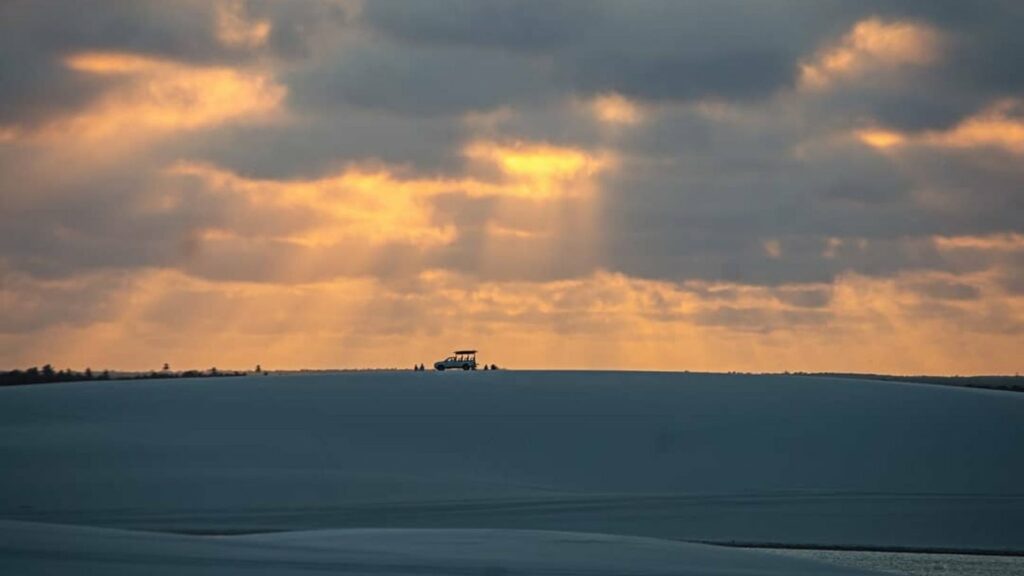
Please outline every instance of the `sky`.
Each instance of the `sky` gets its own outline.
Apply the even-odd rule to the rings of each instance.
[[[53,366],[101,369],[309,368],[406,367],[439,359],[457,348],[478,348],[483,362],[516,368],[873,372],[947,374],[1016,373],[1024,367],[1024,3],[1017,1],[517,1],[13,1],[0,6],[0,367]]]

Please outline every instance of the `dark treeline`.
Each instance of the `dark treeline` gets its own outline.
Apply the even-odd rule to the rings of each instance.
[[[161,379],[244,376],[249,373],[242,371],[224,371],[213,368],[206,370],[171,371],[167,365],[160,371],[129,373],[113,373],[108,370],[94,372],[87,367],[84,371],[56,370],[48,364],[41,367],[33,367],[23,370],[0,371],[0,386],[6,386],[85,381]],[[1016,375],[956,376],[902,376],[864,373],[800,372],[785,372],[786,375],[859,379],[969,387],[1024,392],[1024,376]],[[295,373],[353,371],[401,371],[397,368],[322,370],[299,370]],[[255,370],[256,374],[268,374],[258,365]],[[424,370],[425,366],[417,365],[413,370]],[[728,374],[756,374],[735,371]],[[491,364],[490,369],[497,370],[497,366]]]
[[[97,373],[88,368],[83,371],[76,371],[68,369],[56,370],[48,364],[41,367],[32,367],[25,370],[13,370],[0,373],[0,386],[6,386],[99,380],[129,380],[183,378],[236,376],[245,376],[247,372],[233,371],[221,371],[215,368],[206,371],[192,370],[176,372],[165,369],[161,371],[155,371],[139,373],[112,373],[108,370]]]
[[[924,375],[902,376],[856,373],[820,373],[794,372],[794,375],[843,378],[861,379],[956,386],[1016,391],[1024,393],[1024,376],[1014,375],[946,376],[930,376]]]

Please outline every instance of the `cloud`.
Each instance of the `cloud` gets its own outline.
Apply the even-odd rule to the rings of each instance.
[[[164,257],[150,263],[175,266],[205,278],[289,283],[327,280],[340,276],[408,277],[428,268],[455,269],[487,277],[534,278],[573,273],[579,270],[558,264],[567,250],[575,251],[580,265],[594,267],[593,255],[585,245],[594,241],[594,214],[588,208],[596,193],[595,178],[613,162],[602,153],[529,142],[493,142],[481,140],[465,144],[465,173],[458,177],[421,177],[400,168],[379,163],[354,163],[333,174],[306,180],[254,179],[202,163],[177,163],[158,174],[159,187],[148,193],[147,206],[137,206],[134,218],[158,219],[179,229],[151,229],[154,247],[166,246]],[[118,265],[154,258],[134,251],[146,245],[125,246],[120,252],[137,259],[118,260],[109,251],[88,255],[91,246],[106,246],[98,232],[69,222],[68,227],[80,240],[78,266]],[[48,252],[67,253],[68,247],[56,237],[52,243],[33,242],[18,255],[25,266],[28,253],[39,263]],[[463,214],[474,203],[488,206],[471,219],[449,216]],[[217,208],[192,215],[190,204]]]
[[[22,348],[3,348],[0,362],[43,363],[59,357],[68,365],[156,369],[165,361],[176,367],[252,368],[257,362],[266,367],[408,366],[447,352],[453,342],[473,341],[487,359],[508,367],[592,367],[727,370],[737,367],[736,355],[744,357],[744,369],[864,370],[910,373],[925,371],[964,372],[1013,370],[1015,342],[1023,328],[1021,300],[961,300],[939,307],[902,287],[922,281],[916,276],[881,282],[851,275],[835,285],[833,301],[825,308],[805,308],[776,301],[774,291],[733,285],[679,287],[670,283],[637,280],[618,274],[599,273],[574,279],[545,282],[480,282],[459,274],[429,271],[398,287],[367,278],[345,278],[295,285],[203,280],[171,271],[149,271],[121,284],[108,284],[102,313],[74,324],[43,324],[18,333]],[[733,291],[731,303],[709,302],[699,295],[704,289]],[[38,289],[38,285],[13,285],[16,291]]]
[[[257,48],[266,44],[273,27],[270,19],[260,18],[250,18],[246,12],[245,7],[241,1],[225,3],[216,5],[216,31],[218,39],[224,44],[231,47]]]
[[[242,71],[224,67],[197,67],[132,54],[112,53],[82,53],[69,56],[65,62],[67,67],[76,72],[104,77],[117,77],[119,85],[84,110],[67,118],[56,119],[42,129],[42,136],[50,139],[74,136],[87,140],[123,138],[128,134],[187,130],[218,124],[241,118],[253,119],[277,111],[285,95],[285,89],[263,73]]]
[[[917,133],[905,133],[880,127],[865,128],[856,131],[856,136],[870,146],[883,150],[909,145],[930,146],[945,148],[1001,148],[1013,154],[1024,154],[1024,103],[1019,100],[1001,100],[965,118],[955,125],[945,130],[934,130]]]
[[[942,39],[937,31],[924,24],[909,22],[886,22],[873,17],[859,22],[839,41],[822,49],[800,67],[799,83],[802,88],[810,90],[823,90],[832,87],[835,83],[862,81],[865,76],[896,72],[907,66],[919,67],[931,65],[940,58]]]
[[[565,45],[579,38],[600,10],[596,3],[562,2],[547,2],[540,0],[501,0],[481,3],[470,0],[445,0],[428,5],[424,4],[410,5],[402,1],[385,0],[365,4],[361,16],[367,24],[402,40],[419,43],[445,46],[462,45],[513,49],[531,52]]]
[[[600,95],[591,100],[589,107],[593,115],[601,122],[613,125],[635,125],[643,119],[643,113],[640,107],[635,103],[618,94],[610,93]]]
[[[0,342],[6,363],[29,361],[48,348],[81,362],[162,363],[158,349],[199,365],[219,362],[208,350],[234,350],[227,359],[245,366],[262,349],[275,364],[327,366],[343,343],[351,365],[391,361],[387,348],[410,349],[406,363],[471,333],[522,365],[733,368],[804,368],[801,358],[833,370],[857,361],[902,369],[964,370],[1011,365],[1022,319],[1024,176],[1018,3],[890,2],[845,3],[509,2],[355,2],[7,3],[0,7],[0,239],[6,324]]]
[[[65,115],[103,94],[108,85],[96,78],[77,74],[65,66],[68,55],[88,53],[121,53],[197,66],[230,66],[250,63],[267,56],[294,58],[309,53],[309,44],[318,42],[322,32],[344,25],[346,11],[331,0],[304,2],[285,9],[275,3],[253,2],[213,2],[185,0],[171,4],[157,0],[117,3],[89,0],[66,2],[59,0],[43,0],[38,2],[8,2],[0,6],[0,126],[31,128],[55,115]]]
[[[443,42],[465,45],[499,47],[508,51],[534,52],[540,49],[550,56],[556,74],[573,89],[596,93],[614,91],[629,97],[656,99],[685,99],[715,95],[743,98],[762,95],[788,82],[792,76],[792,61],[808,40],[804,28],[795,27],[779,11],[747,3],[711,7],[687,3],[655,2],[626,6],[611,2],[579,3],[544,3],[543,9],[524,1],[500,3],[500,9],[476,8],[463,9],[465,2],[432,10],[437,15],[418,18],[416,26],[407,25],[414,20],[396,14],[402,10],[387,3],[375,4],[368,21],[410,42]],[[760,24],[753,29],[725,15],[736,9]],[[522,19],[542,16],[543,26],[517,26]],[[542,40],[522,33],[527,30],[540,30],[543,36]]]
[[[944,280],[937,280],[923,282],[914,287],[919,293],[935,299],[942,300],[976,300],[980,295],[980,291],[978,287],[973,285],[959,282]]]
[[[347,104],[369,109],[416,116],[447,115],[457,116],[470,111],[487,111],[509,102],[527,102],[546,98],[550,92],[545,64],[524,55],[501,52],[482,52],[468,48],[443,46],[420,50],[361,37],[349,42],[344,42],[326,58],[311,66],[297,70],[287,77],[297,107],[323,114]]]

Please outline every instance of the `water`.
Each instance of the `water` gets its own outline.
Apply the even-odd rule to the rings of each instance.
[[[834,564],[877,571],[884,573],[918,576],[1024,576],[1024,556],[1001,556],[891,552],[820,550],[807,550],[760,548],[758,550],[783,555],[817,560]]]

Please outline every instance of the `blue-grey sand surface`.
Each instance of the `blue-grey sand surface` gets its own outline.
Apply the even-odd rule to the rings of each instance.
[[[1001,551],[1024,549],[1024,394],[901,383],[803,377],[652,373],[499,371],[462,373],[345,373],[205,379],[71,383],[0,389],[0,573],[79,573],[91,566],[106,574],[295,573],[321,570],[354,573],[614,573],[628,568],[632,574],[864,574],[883,567],[862,563],[844,567],[817,550],[802,557],[681,542],[757,542],[766,545]]]
[[[758,549],[794,558],[812,559],[853,568],[872,570],[883,573],[913,576],[1024,576],[1024,556],[931,553],[822,550]]]

